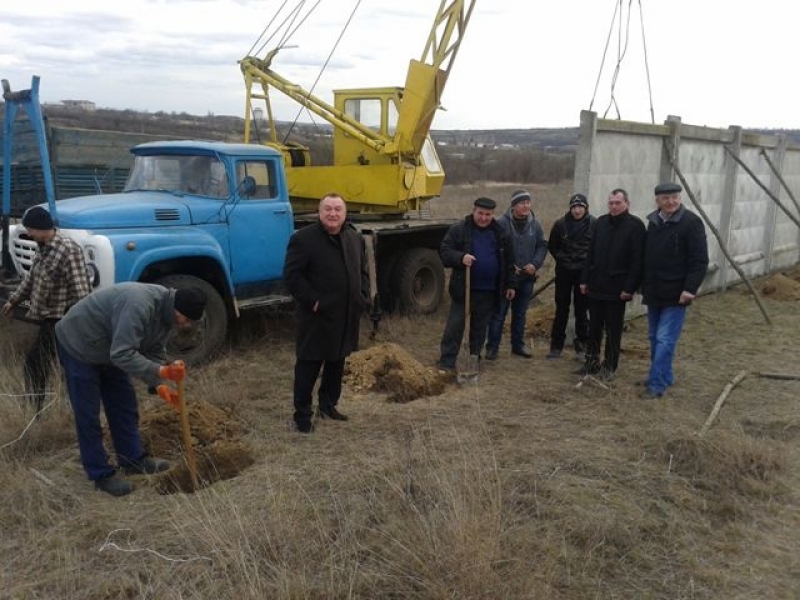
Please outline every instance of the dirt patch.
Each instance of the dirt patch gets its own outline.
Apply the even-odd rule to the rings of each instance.
[[[552,326],[555,314],[555,307],[551,304],[537,303],[531,305],[526,314],[526,334],[538,337],[547,337],[551,334]],[[508,317],[504,327],[505,331],[509,331],[511,318]]]
[[[777,273],[762,280],[756,284],[756,288],[761,295],[773,300],[786,301],[793,301],[800,300],[800,271],[793,273]],[[744,289],[745,294],[750,292]]]
[[[234,477],[242,470],[255,462],[251,450],[239,440],[246,428],[232,416],[232,411],[204,402],[198,402],[189,405],[189,420],[192,445],[195,453],[199,486],[203,487],[214,482]],[[143,444],[151,455],[169,459],[177,465],[155,477],[156,489],[161,493],[190,492],[195,490],[188,467],[185,461],[182,433],[179,416],[171,407],[161,405],[140,415],[140,425]]]
[[[453,379],[450,375],[423,365],[401,346],[393,343],[374,345],[369,348],[352,354],[348,359],[344,380],[354,391],[375,391],[387,393],[389,402],[407,402],[423,397],[441,395],[444,391],[447,383]]]

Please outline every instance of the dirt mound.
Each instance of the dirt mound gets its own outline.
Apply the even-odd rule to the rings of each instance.
[[[201,487],[212,482],[233,477],[255,461],[250,449],[239,440],[246,428],[232,416],[231,411],[205,402],[189,403],[189,418],[191,441],[196,457],[198,479]],[[177,466],[157,476],[156,487],[162,494],[180,491],[192,492],[193,488],[190,474],[184,459],[183,441],[179,415],[168,405],[161,405],[140,414],[140,425],[143,444],[151,455],[171,459]]]
[[[756,287],[760,294],[770,299],[775,300],[789,301],[800,300],[800,282],[784,273],[777,273],[757,283]]]
[[[407,402],[425,396],[435,396],[444,392],[447,382],[451,380],[450,376],[430,367],[425,367],[403,348],[393,343],[376,345],[364,350],[354,353],[348,358],[344,380],[354,391],[376,391],[388,393],[388,400],[392,402]]]
[[[555,305],[548,303],[532,304],[529,308],[526,314],[526,334],[538,337],[549,337],[555,315]],[[509,332],[510,322],[510,316],[506,319],[505,330]]]

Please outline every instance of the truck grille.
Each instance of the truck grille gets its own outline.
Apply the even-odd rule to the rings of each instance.
[[[12,246],[11,251],[20,267],[26,272],[30,270],[31,265],[37,248],[36,242],[28,238],[19,237],[12,240]]]
[[[180,220],[180,215],[178,210],[170,208],[168,209],[155,209],[155,217],[156,221],[176,221]]]

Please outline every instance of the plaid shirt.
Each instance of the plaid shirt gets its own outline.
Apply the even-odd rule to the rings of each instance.
[[[30,307],[26,316],[32,320],[53,319],[60,319],[74,303],[90,293],[91,289],[86,266],[80,246],[70,239],[62,236],[56,231],[54,237],[48,242],[38,247],[29,271],[20,285],[9,300],[15,306],[26,300],[30,300]]]

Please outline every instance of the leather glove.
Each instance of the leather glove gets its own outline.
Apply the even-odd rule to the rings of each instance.
[[[177,390],[165,384],[156,386],[156,393],[177,412],[180,412],[180,404]]]
[[[178,382],[185,380],[186,371],[185,362],[179,360],[167,365],[161,366],[159,370],[159,378],[166,379],[173,381]]]

